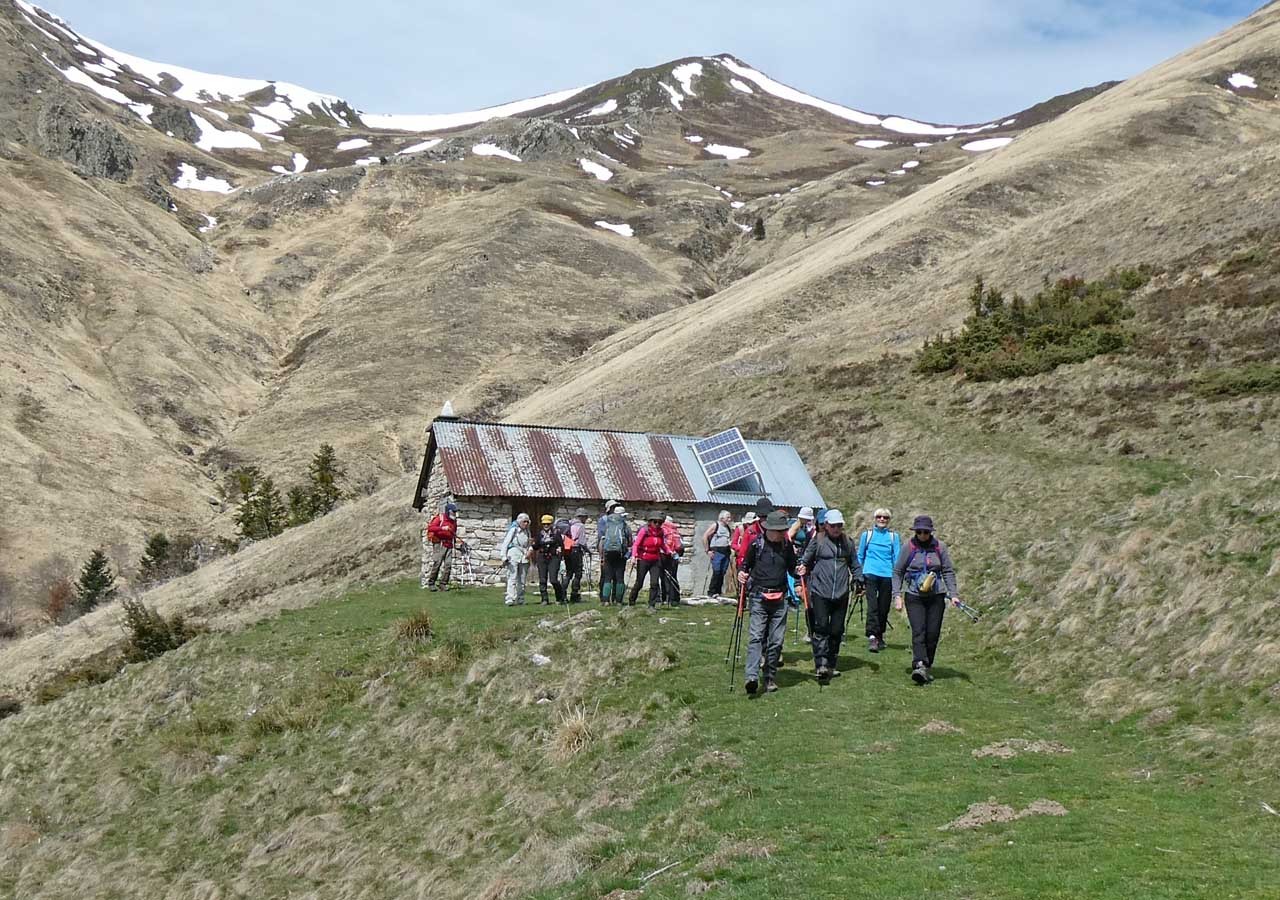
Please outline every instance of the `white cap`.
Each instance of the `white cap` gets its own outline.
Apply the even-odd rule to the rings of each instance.
[[[757,514],[753,511],[749,511],[742,517],[742,525],[749,525],[755,523],[758,519]]]
[[[836,509],[831,509],[827,511],[824,521],[827,525],[841,525],[845,524],[845,520],[840,510]]]
[[[800,509],[797,518],[803,520],[812,521],[814,518],[814,513],[812,507],[805,506]]]
[[[626,512],[625,508],[619,505],[614,507],[613,514],[620,515],[626,515]]]

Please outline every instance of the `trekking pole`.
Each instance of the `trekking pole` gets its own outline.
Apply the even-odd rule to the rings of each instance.
[[[734,680],[741,641],[741,633],[743,624],[746,590],[746,584],[740,584],[739,598],[730,637],[729,648],[726,653],[726,662],[729,666],[729,690],[731,694],[734,687]]]
[[[976,608],[962,602],[957,602],[955,605],[958,610],[969,618],[971,622],[978,623],[982,616],[982,612]]]

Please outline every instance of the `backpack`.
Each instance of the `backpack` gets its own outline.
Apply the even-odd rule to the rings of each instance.
[[[606,520],[601,548],[606,552],[619,552],[626,549],[626,527],[625,520],[620,516],[611,514]]]
[[[929,595],[941,594],[946,590],[940,567],[937,572],[928,568],[928,556],[930,552],[939,553],[939,561],[941,565],[941,555],[937,549],[938,541],[934,542],[933,548],[929,549],[918,546],[913,538],[909,543],[910,551],[903,571],[907,574],[907,581],[908,589],[914,593]],[[915,556],[919,551],[926,555],[926,568],[914,574],[910,574],[910,568]]]
[[[857,554],[860,564],[865,563],[865,557],[871,541],[874,535],[874,529],[868,529],[861,534]],[[895,563],[900,551],[900,539],[897,531],[889,531],[891,538],[891,553],[892,559]],[[907,561],[909,566],[910,560]]]
[[[569,519],[565,518],[559,518],[555,523],[553,527],[554,533],[560,536],[563,550],[567,552],[574,547],[574,541],[571,535],[571,523]]]

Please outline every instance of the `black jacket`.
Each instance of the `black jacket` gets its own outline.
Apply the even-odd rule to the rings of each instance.
[[[533,549],[536,555],[541,558],[548,558],[563,555],[563,536],[551,526],[546,526],[535,537],[533,541]]]
[[[751,544],[741,565],[741,571],[748,572],[750,589],[754,591],[772,591],[785,590],[787,586],[787,574],[794,576],[798,561],[794,547],[788,539],[776,544],[769,542],[762,535]]]

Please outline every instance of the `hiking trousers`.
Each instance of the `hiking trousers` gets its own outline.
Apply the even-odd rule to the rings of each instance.
[[[865,632],[867,637],[875,637],[882,640],[887,629],[892,602],[892,578],[865,574],[866,590],[865,608],[866,614]]]
[[[729,566],[729,548],[712,548],[710,555],[711,571],[711,577],[708,592],[709,596],[716,597],[720,596],[724,586],[724,579]]]
[[[442,543],[429,544],[431,559],[429,566],[424,556],[424,571],[425,579],[422,586],[429,587],[436,586],[446,589],[450,581],[453,553],[451,548],[446,548]]]
[[[746,658],[745,678],[749,681],[758,680],[762,673],[765,681],[775,680],[779,665],[786,628],[788,607],[785,598],[776,602],[766,602],[757,591],[751,595],[749,602],[749,634]]]
[[[542,603],[549,603],[548,588],[548,582],[553,586],[557,603],[565,603],[565,587],[561,577],[561,558],[555,555],[545,556],[539,555],[537,562],[539,575],[539,584]]]
[[[565,583],[568,590],[570,602],[581,602],[581,583],[584,571],[584,559],[585,555],[582,549],[575,547],[569,551],[565,559]]]
[[[932,667],[940,637],[947,600],[943,594],[928,595],[909,594],[905,595],[905,609],[912,629],[913,665],[923,662],[927,667]]]
[[[606,603],[622,604],[626,593],[625,577],[626,559],[624,551],[620,550],[603,551],[601,567],[601,602]]]
[[[664,557],[662,568],[662,575],[663,597],[668,604],[676,606],[680,605],[680,589],[678,579],[679,560],[672,557]]]
[[[638,560],[636,566],[636,578],[629,597],[629,605],[635,605],[643,583],[647,578],[649,582],[649,596],[648,603],[651,608],[656,606],[662,596],[661,575],[663,568],[663,560],[660,558],[652,561]]]
[[[831,598],[818,596],[810,596],[809,629],[815,668],[835,668],[845,632],[845,622],[849,601],[848,593],[840,597]]]
[[[529,562],[514,563],[508,562],[507,567],[508,572],[505,602],[512,605],[523,605],[526,583],[530,566]]]

